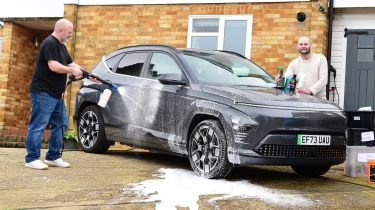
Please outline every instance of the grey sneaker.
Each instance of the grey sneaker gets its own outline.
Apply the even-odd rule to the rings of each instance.
[[[25,167],[36,169],[42,170],[44,169],[48,169],[48,165],[44,164],[41,160],[38,159],[28,163],[25,163]]]
[[[59,158],[55,160],[45,160],[44,162],[49,165],[51,166],[55,166],[59,167],[66,168],[70,167],[70,164],[69,163],[64,161],[60,158]]]

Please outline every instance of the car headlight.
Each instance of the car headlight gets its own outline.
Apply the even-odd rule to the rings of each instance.
[[[255,129],[257,124],[252,120],[250,119],[246,119],[239,117],[233,117],[231,121],[232,122],[232,126],[234,133],[234,141],[236,142],[243,143],[247,136],[248,137]]]

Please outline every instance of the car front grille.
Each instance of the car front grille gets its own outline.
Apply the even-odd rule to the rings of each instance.
[[[255,150],[258,154],[265,156],[288,157],[330,157],[334,158],[339,157],[345,157],[346,153],[346,147],[344,146],[314,146],[292,145],[285,145],[267,144],[263,144],[259,149]]]

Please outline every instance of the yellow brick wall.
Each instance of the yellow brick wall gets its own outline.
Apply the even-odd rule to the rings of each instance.
[[[11,43],[12,25],[8,24],[4,24],[4,28],[0,28],[0,35],[2,38],[2,47],[0,57],[0,130],[3,130],[4,124],[5,110],[6,102],[7,86],[9,67],[10,54],[11,50],[10,49]]]
[[[1,134],[6,135],[16,135],[25,136],[26,134],[31,107],[31,104],[29,94],[29,88],[35,65],[35,60],[38,49],[35,45],[35,41],[36,31],[14,23],[7,23],[2,31],[3,42],[3,46],[0,63],[0,105],[1,127]]]
[[[136,44],[168,44],[177,47],[186,47],[187,42],[188,20],[189,15],[253,15],[252,47],[251,59],[275,75],[278,64],[287,66],[290,61],[297,56],[296,43],[299,36],[310,36],[313,43],[314,51],[320,53],[326,53],[327,16],[320,12],[317,1],[309,2],[271,3],[265,3],[213,4],[173,5],[146,5],[78,6],[78,12],[75,16],[77,5],[65,5],[65,16],[72,20],[76,15],[76,37],[74,54],[77,63],[88,69],[95,65],[99,58],[104,54],[119,48]],[[297,12],[305,12],[307,17],[303,23],[296,21]],[[319,1],[324,3],[327,1]]]

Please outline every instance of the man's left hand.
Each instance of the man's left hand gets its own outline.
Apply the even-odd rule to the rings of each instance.
[[[95,83],[99,83],[101,82],[94,77],[93,76],[89,76],[88,79],[93,82]]]
[[[297,92],[300,93],[308,95],[313,95],[311,91],[307,88],[299,88],[298,87]]]

